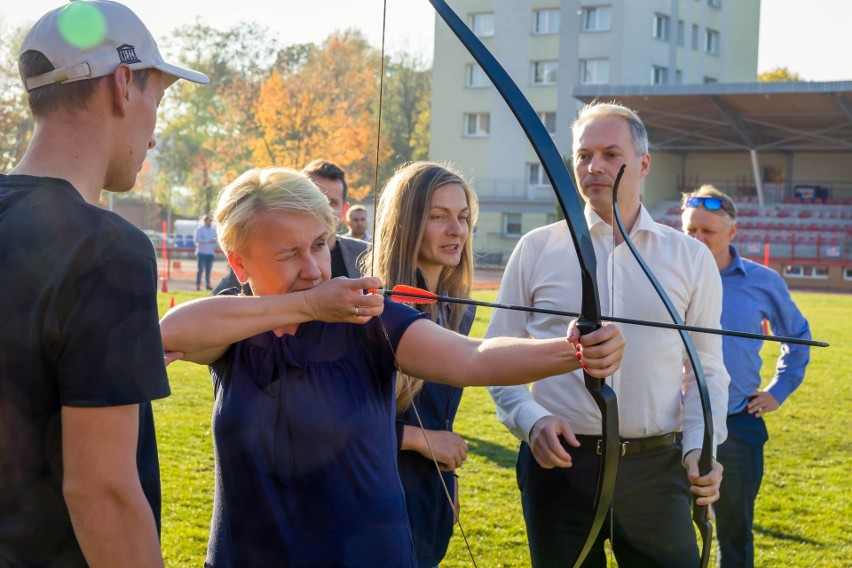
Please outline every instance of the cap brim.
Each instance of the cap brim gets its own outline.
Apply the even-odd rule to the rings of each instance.
[[[174,77],[174,80],[170,82],[172,83],[179,79],[185,79],[196,83],[205,84],[209,83],[209,79],[207,75],[199,72],[164,62],[153,66],[157,69],[168,75]]]

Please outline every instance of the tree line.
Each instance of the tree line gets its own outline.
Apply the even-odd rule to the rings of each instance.
[[[326,158],[346,170],[351,200],[357,201],[369,194],[375,184],[377,162],[379,184],[401,163],[428,157],[431,70],[422,56],[404,51],[384,56],[357,30],[336,31],[321,43],[283,45],[269,29],[257,23],[242,22],[224,31],[199,22],[177,28],[162,51],[169,53],[166,58],[206,73],[212,81],[207,86],[181,81],[169,88],[178,90],[163,99],[156,146],[139,175],[136,191],[148,192],[158,203],[167,204],[169,187],[182,186],[190,192],[188,210],[177,212],[192,215],[211,210],[218,189],[248,168],[277,165],[300,168],[315,158]],[[10,29],[0,20],[0,171],[8,171],[19,161],[34,128],[17,71],[17,49],[26,29]],[[382,83],[382,109],[378,105]]]

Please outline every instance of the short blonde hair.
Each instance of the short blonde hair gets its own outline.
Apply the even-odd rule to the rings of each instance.
[[[306,175],[294,169],[279,167],[268,167],[248,170],[231,183],[222,189],[218,196],[215,217],[217,224],[217,235],[220,245],[225,252],[243,252],[252,230],[259,215],[269,211],[287,211],[307,214],[313,216],[328,228],[329,240],[334,239],[337,222],[327,198]]]

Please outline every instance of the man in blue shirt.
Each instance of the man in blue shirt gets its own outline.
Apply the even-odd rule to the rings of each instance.
[[[728,415],[728,438],[718,449],[717,459],[725,468],[719,499],[714,505],[716,517],[721,567],[752,567],[754,563],[753,532],[754,504],[763,476],[763,446],[768,437],[763,415],[777,409],[802,382],[809,359],[808,346],[783,344],[774,375],[768,386],[761,389],[761,341],[726,336],[723,340],[723,353],[725,365],[730,375]],[[683,232],[703,242],[712,252],[720,271],[723,287],[723,309],[721,323],[724,329],[761,333],[763,319],[768,320],[775,334],[810,340],[809,325],[791,298],[785,282],[775,271],[741,257],[731,243],[736,233],[736,207],[728,196],[708,184],[682,198]]]

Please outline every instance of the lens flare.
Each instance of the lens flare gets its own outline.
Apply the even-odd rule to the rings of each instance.
[[[98,8],[87,3],[79,2],[72,2],[62,10],[58,18],[58,27],[63,39],[73,46],[82,49],[90,49],[100,44],[106,36],[107,30],[107,23],[105,18]]]

